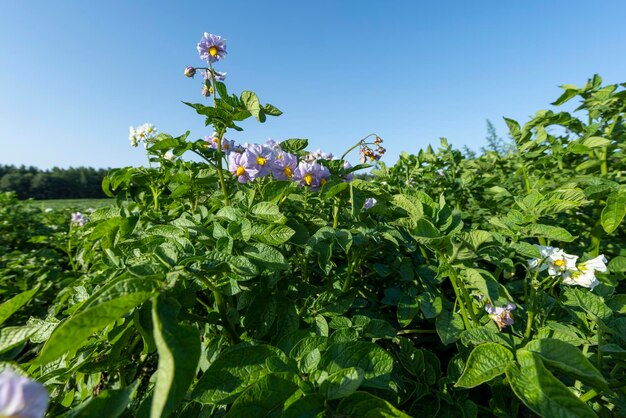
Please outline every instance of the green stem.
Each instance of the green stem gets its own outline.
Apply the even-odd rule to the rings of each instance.
[[[545,260],[541,260],[540,264],[536,268],[535,273],[532,277],[529,284],[529,295],[530,302],[528,316],[524,335],[525,339],[529,339],[532,330],[532,326],[535,314],[536,290],[533,283],[537,280],[541,265]]]
[[[335,229],[338,227],[339,213],[339,206],[336,199],[334,199],[333,202],[333,229]]]
[[[579,397],[580,400],[586,403],[594,398],[599,394],[596,390],[592,388],[587,392],[583,394]]]
[[[342,288],[342,292],[347,292],[350,288],[353,277],[352,273],[357,262],[357,259],[348,262],[348,267],[346,275],[346,279]]]
[[[224,195],[224,202],[226,206],[229,206],[229,199],[227,190],[224,178],[222,162],[222,138],[225,133],[224,129],[218,130],[217,155],[217,167],[218,175],[223,195]],[[216,96],[217,92],[216,83],[213,69],[211,64],[209,63],[211,81],[213,89],[213,95],[214,107],[217,108]]]
[[[426,329],[408,329],[406,330],[402,330],[398,331],[396,335],[415,334],[434,334],[438,331],[434,330]]]
[[[350,152],[358,147],[368,138],[372,136],[377,136],[375,135],[377,134],[373,133],[368,135],[367,136],[360,140],[353,146],[346,151],[340,158],[340,160],[344,160],[344,159]]]
[[[215,287],[211,281],[207,277],[199,276],[200,278],[212,292],[224,327],[231,341],[231,343],[236,344],[241,341],[239,336],[233,325],[228,317],[226,304],[223,296],[217,287]]]
[[[461,309],[461,315],[466,329],[471,329],[472,327],[471,322],[470,324],[467,308],[471,309],[470,311],[472,319],[475,323],[478,323],[472,308],[471,307],[471,300],[469,300],[469,295],[466,295],[466,290],[461,287],[456,272],[453,267],[449,265],[449,276],[452,287],[456,297],[456,301],[458,302]],[[440,258],[444,263],[449,264],[448,260],[447,260],[445,255],[440,251],[438,251]],[[462,291],[465,290],[465,293]]]

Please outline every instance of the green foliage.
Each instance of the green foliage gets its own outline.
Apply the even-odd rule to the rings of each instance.
[[[112,204],[88,213],[85,225],[69,222],[70,209],[45,211],[10,194],[0,194],[0,359],[20,367],[47,386],[51,395],[49,416],[264,416],[291,417],[520,416],[573,417],[626,415],[624,380],[626,332],[624,195],[626,162],[625,86],[604,86],[596,76],[583,87],[567,86],[557,105],[579,97],[581,115],[543,110],[523,125],[506,118],[514,146],[508,150],[493,130],[489,149],[476,157],[466,157],[443,140],[437,152],[430,147],[415,154],[404,153],[392,168],[380,163],[368,178],[345,181],[348,171],[341,160],[320,160],[331,174],[318,189],[266,177],[242,184],[224,168],[224,155],[198,140],[161,134],[146,148],[152,166],[112,169],[102,185]],[[252,117],[261,122],[282,112],[250,91],[232,95],[221,81],[213,86],[214,105],[190,104],[222,136],[239,122]],[[557,247],[578,258],[575,269],[545,258],[545,246]],[[282,150],[306,159],[307,139],[281,141]],[[184,153],[195,153],[203,162],[183,160]],[[602,253],[609,260],[606,273],[602,267]],[[583,270],[586,260],[594,260],[594,268]]]

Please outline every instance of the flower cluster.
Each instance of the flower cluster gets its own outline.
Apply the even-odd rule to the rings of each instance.
[[[42,418],[45,415],[49,400],[49,396],[47,391],[43,385],[28,378],[17,374],[9,368],[5,368],[0,374],[0,417]]]
[[[221,141],[221,146],[222,152],[226,155],[235,150],[235,144],[234,140],[230,140],[230,141],[223,137]],[[204,136],[204,140],[208,143],[207,146],[216,150],[218,149],[219,136],[217,132],[213,132],[212,136]]]
[[[131,126],[129,128],[129,139],[132,147],[137,147],[139,143],[144,143],[145,148],[156,136],[157,132],[155,126],[149,123],[146,123],[135,128]]]
[[[383,141],[380,137],[376,136],[374,143],[376,147],[375,151],[369,146],[370,144],[364,142],[362,143],[359,151],[360,157],[360,163],[366,163],[369,159],[369,162],[377,161],[383,156],[386,151],[381,145]]]
[[[488,313],[490,318],[495,322],[501,332],[504,327],[513,325],[514,321],[511,312],[517,308],[513,303],[509,303],[503,307],[496,307],[488,302],[485,306],[485,311]]]
[[[76,212],[71,214],[71,223],[77,225],[81,227],[85,225],[89,220],[86,216],[80,212]]]
[[[228,157],[228,170],[235,175],[240,183],[246,183],[269,175],[278,180],[291,180],[297,182],[300,187],[309,187],[315,191],[326,182],[330,175],[328,168],[319,163],[319,159],[332,158],[332,155],[318,151],[308,154],[300,162],[296,156],[281,149],[279,144],[272,140],[268,140],[265,144],[245,144],[241,152],[229,152]]]
[[[595,276],[595,272],[606,272],[607,268],[606,264],[607,260],[603,254],[582,263],[577,263],[578,256],[565,253],[562,249],[554,247],[536,245],[540,252],[542,258],[529,260],[528,264],[531,269],[548,270],[548,274],[554,277],[559,276],[563,279],[562,283],[568,285],[576,285],[592,289],[600,283]]]

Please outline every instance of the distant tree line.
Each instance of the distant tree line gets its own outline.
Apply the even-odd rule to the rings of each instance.
[[[23,165],[18,167],[11,165],[0,165],[0,192],[14,191],[20,199],[32,198],[37,199],[63,199],[86,198],[102,198],[106,197],[102,191],[101,185],[103,178],[108,174],[108,169],[96,169],[89,167],[68,168],[66,169],[55,167],[50,170],[41,170],[35,167],[27,167]]]

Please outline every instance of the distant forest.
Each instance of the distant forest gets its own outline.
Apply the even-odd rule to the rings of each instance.
[[[50,170],[41,170],[35,167],[0,165],[0,192],[14,191],[20,199],[65,199],[88,198],[106,198],[101,187],[103,178],[107,175],[109,169],[96,169],[89,167],[68,168],[66,169],[55,167]]]

